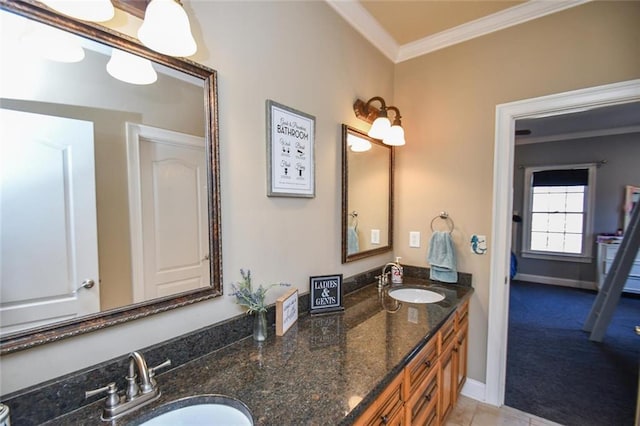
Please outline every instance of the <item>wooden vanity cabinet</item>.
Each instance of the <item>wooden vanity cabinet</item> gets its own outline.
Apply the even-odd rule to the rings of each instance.
[[[360,426],[385,425],[400,426],[406,424],[404,416],[405,415],[404,406],[405,397],[404,374],[400,373],[387,387],[371,405],[356,421],[353,425]]]
[[[456,401],[459,393],[466,379],[467,365],[468,308],[470,303],[467,301],[449,318],[434,337],[429,340],[426,344],[362,415],[356,420],[355,425],[439,426],[444,424]]]

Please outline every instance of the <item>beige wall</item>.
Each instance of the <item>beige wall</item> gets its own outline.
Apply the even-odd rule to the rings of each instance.
[[[458,249],[459,270],[473,274],[474,293],[470,310],[470,346],[469,377],[485,383],[488,305],[490,286],[502,283],[489,283],[491,236],[495,108],[498,104],[640,77],[640,2],[593,2],[414,59],[397,65],[395,79],[395,104],[401,108],[406,135],[407,145],[398,151],[396,166],[396,253],[403,258],[403,263],[424,266],[427,242],[431,234],[428,223],[441,210],[447,210],[457,226],[453,236]],[[489,239],[489,256],[470,255],[468,243],[472,234],[485,234]],[[422,249],[408,248],[408,231],[422,231]]]
[[[185,1],[200,49],[192,59],[218,71],[220,126],[223,260],[223,279],[225,288],[240,278],[239,268],[250,268],[256,283],[289,281],[304,293],[308,292],[308,276],[337,273],[347,276],[376,267],[391,259],[391,253],[344,265],[340,263],[341,231],[341,122],[365,130],[367,125],[355,118],[352,108],[353,100],[378,95],[391,99],[393,91],[393,64],[354,30],[324,2],[223,2]],[[6,393],[98,363],[243,313],[227,294],[219,298],[133,322],[3,357],[0,361],[1,393]],[[268,198],[266,194],[266,153],[265,102],[267,98],[316,116],[316,197],[312,199]],[[136,22],[126,22],[121,16],[117,24],[135,31]],[[280,293],[275,289],[266,296],[271,304]]]

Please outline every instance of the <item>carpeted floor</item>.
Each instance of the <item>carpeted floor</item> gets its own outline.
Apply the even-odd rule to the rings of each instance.
[[[514,281],[511,285],[505,405],[569,426],[633,426],[638,386],[638,366],[640,350],[640,337],[635,334],[635,326],[640,324],[640,299],[636,295],[629,297],[623,295],[603,341],[599,343],[588,341],[588,335],[582,328],[597,293],[584,290]]]

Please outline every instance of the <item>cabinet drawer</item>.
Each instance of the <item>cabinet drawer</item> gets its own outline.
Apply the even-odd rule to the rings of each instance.
[[[633,276],[640,277],[640,260],[636,259],[632,265],[630,270],[629,277]],[[606,274],[609,272],[613,262],[613,260],[608,260],[605,262],[604,269],[604,273]]]
[[[445,323],[440,330],[438,335],[439,345],[439,354],[442,354],[443,350],[450,344],[452,343],[455,338],[456,315],[452,315]]]
[[[405,379],[406,395],[413,395],[417,390],[417,389],[427,377],[431,371],[436,369],[438,356],[437,345],[437,338],[432,338],[409,363],[405,369]]]
[[[404,414],[404,393],[403,374],[399,374],[387,387],[365,412],[356,420],[355,425],[382,425],[403,424]]]
[[[438,418],[437,414],[439,393],[437,368],[434,368],[426,378],[419,385],[415,393],[411,395],[410,401],[406,404],[406,420],[408,425],[427,425],[436,424]]]

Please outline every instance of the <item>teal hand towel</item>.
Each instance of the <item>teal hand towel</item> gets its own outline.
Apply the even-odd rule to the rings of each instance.
[[[359,252],[359,238],[355,227],[350,226],[347,230],[347,250],[348,254],[353,254]]]
[[[456,260],[455,250],[451,236],[448,232],[435,231],[431,237],[427,259],[430,265],[430,279],[450,283],[456,283],[458,278]]]

